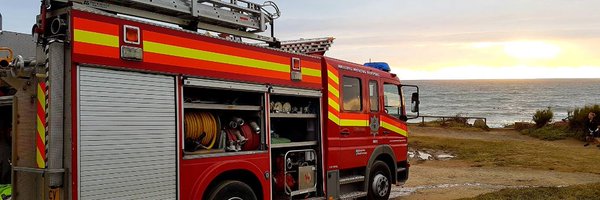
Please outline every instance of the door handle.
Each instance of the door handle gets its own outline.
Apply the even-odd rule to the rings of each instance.
[[[342,135],[346,135],[344,136],[350,135],[350,131],[347,129],[342,129],[340,133]]]

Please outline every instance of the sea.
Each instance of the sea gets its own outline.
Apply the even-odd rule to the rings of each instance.
[[[404,81],[403,84],[413,84],[419,86],[420,102],[420,115],[453,116],[459,115],[470,117],[486,117],[488,126],[495,128],[500,128],[515,122],[533,122],[532,117],[536,110],[550,108],[555,113],[553,121],[559,121],[566,118],[570,110],[592,104],[600,104],[600,79],[533,79],[529,80],[422,80]],[[435,119],[426,118],[427,122]],[[417,122],[422,119],[408,121]]]

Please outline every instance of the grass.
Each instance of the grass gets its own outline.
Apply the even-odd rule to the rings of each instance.
[[[520,132],[525,135],[544,140],[552,141],[565,139],[568,137],[570,137],[574,135],[568,131],[568,127],[553,126],[549,125],[550,126],[545,126],[541,128],[535,128],[525,129],[521,131]]]
[[[539,199],[550,200],[589,199],[600,199],[600,183],[594,183],[592,184],[576,185],[565,187],[546,187],[532,188],[510,189],[505,189],[495,192],[484,194],[478,196],[473,198],[468,198],[464,200],[495,200],[499,199],[522,200]]]
[[[513,167],[546,170],[554,170],[568,172],[580,172],[600,174],[600,168],[597,163],[600,159],[600,150],[586,150],[583,146],[577,147],[562,145],[554,145],[553,143],[541,141],[487,141],[472,139],[462,139],[444,138],[420,136],[413,136],[410,141],[410,146],[416,148],[422,148],[442,150],[454,152],[458,159],[466,161],[473,166],[480,167]]]
[[[436,121],[431,121],[423,123],[414,123],[414,125],[417,125],[423,127],[438,127],[450,129],[454,130],[467,131],[481,131],[484,129],[476,127],[475,127],[469,124],[465,124],[457,122],[450,120],[446,121],[438,120],[434,120]]]

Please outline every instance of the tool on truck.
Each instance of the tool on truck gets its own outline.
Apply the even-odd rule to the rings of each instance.
[[[407,144],[408,138],[406,120],[418,115],[418,86],[402,84],[386,63],[357,64],[324,56],[334,38],[306,39],[282,42],[274,37],[274,20],[280,16],[279,8],[272,1],[261,4],[240,0],[152,0],[101,1],[87,0],[43,0],[35,28],[36,57],[14,55],[0,70],[0,83],[15,91],[5,105],[13,111],[0,113],[12,117],[12,199],[19,199],[332,199],[388,199],[393,184],[402,185],[408,178]],[[169,23],[180,27],[167,26],[156,21]],[[266,46],[247,42],[266,42]],[[411,106],[403,103],[410,97]],[[410,89],[416,92],[405,95]]]

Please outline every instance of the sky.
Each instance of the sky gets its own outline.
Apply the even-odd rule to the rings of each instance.
[[[359,63],[364,63],[370,60],[388,62],[392,67],[392,71],[402,79],[518,79],[541,78],[600,78],[600,1],[596,0],[420,0],[388,0],[368,1],[346,0],[331,1],[313,0],[294,1],[290,0],[275,0],[283,15],[275,21],[275,36],[282,40],[292,40],[302,38],[335,37],[334,43],[327,56]],[[29,32],[39,9],[39,0],[5,0],[0,6],[0,12],[3,16],[3,29],[20,32]]]

